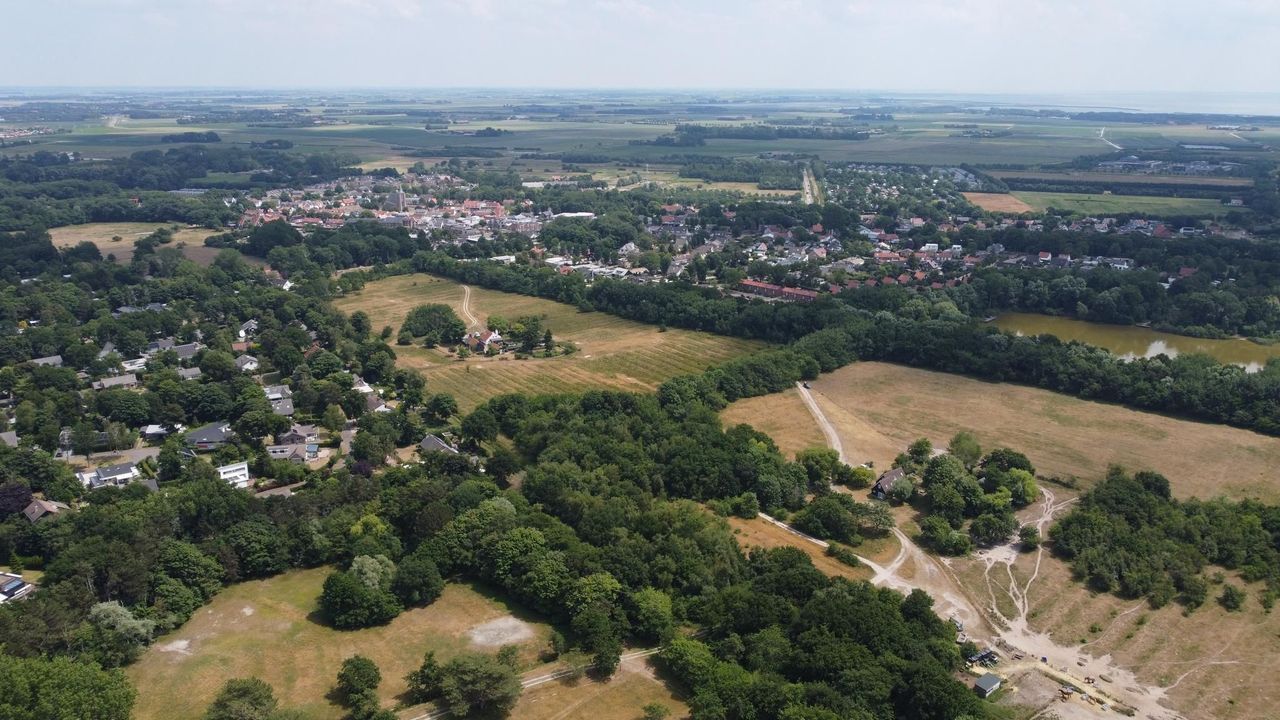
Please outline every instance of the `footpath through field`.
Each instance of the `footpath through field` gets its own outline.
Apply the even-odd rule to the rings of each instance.
[[[1029,662],[996,668],[1006,674],[1016,670],[1033,668],[1058,682],[1070,685],[1099,704],[1132,708],[1136,717],[1148,720],[1186,720],[1183,716],[1161,705],[1165,689],[1140,683],[1133,673],[1117,665],[1110,656],[1095,658],[1068,647],[1057,645],[1047,634],[1033,631],[1029,625],[1028,593],[1037,576],[1044,547],[1037,549],[1036,570],[1025,583],[1019,584],[1013,573],[1013,563],[1020,554],[1012,544],[982,550],[977,559],[987,564],[987,583],[992,584],[991,571],[998,566],[1004,567],[1008,576],[1008,591],[1018,610],[1013,617],[1005,617],[997,608],[994,597],[989,607],[983,608],[971,598],[946,562],[927,553],[899,528],[892,530],[901,545],[898,555],[885,567],[861,557],[857,558],[875,572],[872,583],[906,592],[920,588],[934,598],[936,613],[962,622],[966,632],[976,640],[990,643],[1000,648],[1007,656],[1032,658]],[[832,446],[846,463],[846,455],[835,429],[808,388],[797,382],[797,389]],[[1053,517],[1072,501],[1057,502],[1053,492],[1042,489],[1043,505],[1041,515],[1033,522],[1044,533]],[[825,548],[827,543],[807,535],[773,518],[763,516],[767,520]],[[1080,673],[1096,680],[1089,684]],[[1072,708],[1064,705],[1060,710],[1065,712]],[[1104,676],[1112,681],[1097,682]]]

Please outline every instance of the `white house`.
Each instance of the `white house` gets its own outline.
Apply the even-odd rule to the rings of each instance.
[[[217,471],[221,479],[238,489],[245,489],[250,486],[251,480],[247,462],[240,462],[218,467]]]
[[[257,358],[246,354],[236,358],[235,362],[236,368],[243,372],[254,372],[258,370],[260,364]]]
[[[138,478],[141,474],[135,464],[131,463],[102,466],[94,469],[76,473],[77,477],[85,487],[91,489],[108,485],[123,486]]]

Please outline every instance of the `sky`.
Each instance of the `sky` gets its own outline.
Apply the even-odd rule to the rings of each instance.
[[[767,88],[979,93],[1280,92],[1280,0],[3,0],[4,36],[0,46],[0,86],[437,87],[638,88]]]

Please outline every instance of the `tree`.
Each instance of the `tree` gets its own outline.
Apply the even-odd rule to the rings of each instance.
[[[462,436],[474,443],[496,440],[499,428],[497,419],[492,412],[485,407],[481,407],[468,415],[463,419],[461,430]]]
[[[105,667],[121,667],[136,660],[143,646],[149,642],[155,627],[155,621],[135,617],[130,610],[117,601],[98,603],[91,608],[88,617],[88,624],[83,635],[85,642],[95,658]]]
[[[973,468],[981,458],[981,447],[976,438],[970,432],[962,431],[953,436],[948,445],[948,452],[962,462],[966,468]]]
[[[423,337],[428,345],[443,344],[451,345],[460,342],[466,331],[466,325],[459,319],[450,306],[442,304],[429,304],[415,307],[408,314],[401,328],[416,337]]]
[[[355,629],[383,624],[388,622],[401,612],[402,608],[395,596],[386,591],[370,587],[351,572],[334,572],[325,580],[319,603],[321,612],[334,628],[341,629]]]
[[[391,586],[392,591],[406,607],[419,607],[428,605],[436,600],[442,592],[445,584],[435,564],[429,556],[425,545],[420,550],[403,558],[397,567]]]
[[[976,518],[970,525],[969,532],[975,543],[982,545],[994,545],[1006,542],[1017,527],[1016,519],[1010,514],[984,513]]]
[[[451,394],[433,394],[428,400],[424,409],[432,418],[440,422],[446,421],[458,412],[458,406],[456,401]]]
[[[0,485],[0,518],[20,512],[30,504],[33,496],[30,488],[26,482],[19,480],[11,480]]]
[[[517,702],[522,689],[519,677],[515,670],[491,656],[465,653],[451,660],[441,668],[439,687],[442,700],[449,711],[459,717],[506,717]]]
[[[42,658],[20,658],[0,653],[0,716],[12,720],[129,720],[136,693],[121,671],[105,671],[95,663],[72,660],[66,657]]]
[[[920,438],[910,444],[907,451],[907,455],[914,464],[918,466],[924,465],[932,455],[933,449],[932,443],[926,438]]]
[[[345,659],[337,676],[337,688],[342,695],[349,699],[362,692],[376,690],[381,681],[381,674],[375,662],[359,654]]]
[[[1033,525],[1023,525],[1019,530],[1019,541],[1022,548],[1025,551],[1036,549],[1040,545],[1041,541],[1040,533],[1037,527]]]
[[[347,419],[340,405],[336,404],[328,404],[323,413],[321,419],[321,425],[332,434],[341,431],[345,426]]]
[[[671,715],[670,709],[663,705],[658,703],[649,703],[642,707],[642,720],[664,720]]]
[[[671,597],[665,592],[652,588],[644,588],[632,594],[631,603],[634,608],[632,615],[632,629],[639,636],[652,642],[659,643],[667,641],[675,631],[675,622],[673,614]]]
[[[278,704],[271,686],[257,678],[246,678],[227,681],[206,712],[204,720],[267,720],[276,709]]]
[[[406,678],[408,688],[407,692],[409,701],[413,703],[423,703],[435,699],[441,693],[442,668],[436,660],[434,652],[428,651],[425,656],[423,662],[419,668],[411,672]]]
[[[1243,590],[1232,584],[1226,584],[1218,600],[1223,607],[1229,611],[1239,611],[1243,605],[1246,599],[1246,595]]]

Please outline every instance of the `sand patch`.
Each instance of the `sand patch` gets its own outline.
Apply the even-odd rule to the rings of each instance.
[[[472,644],[481,647],[500,647],[505,645],[516,644],[533,638],[534,631],[532,626],[512,616],[508,615],[473,627],[466,633]]]

